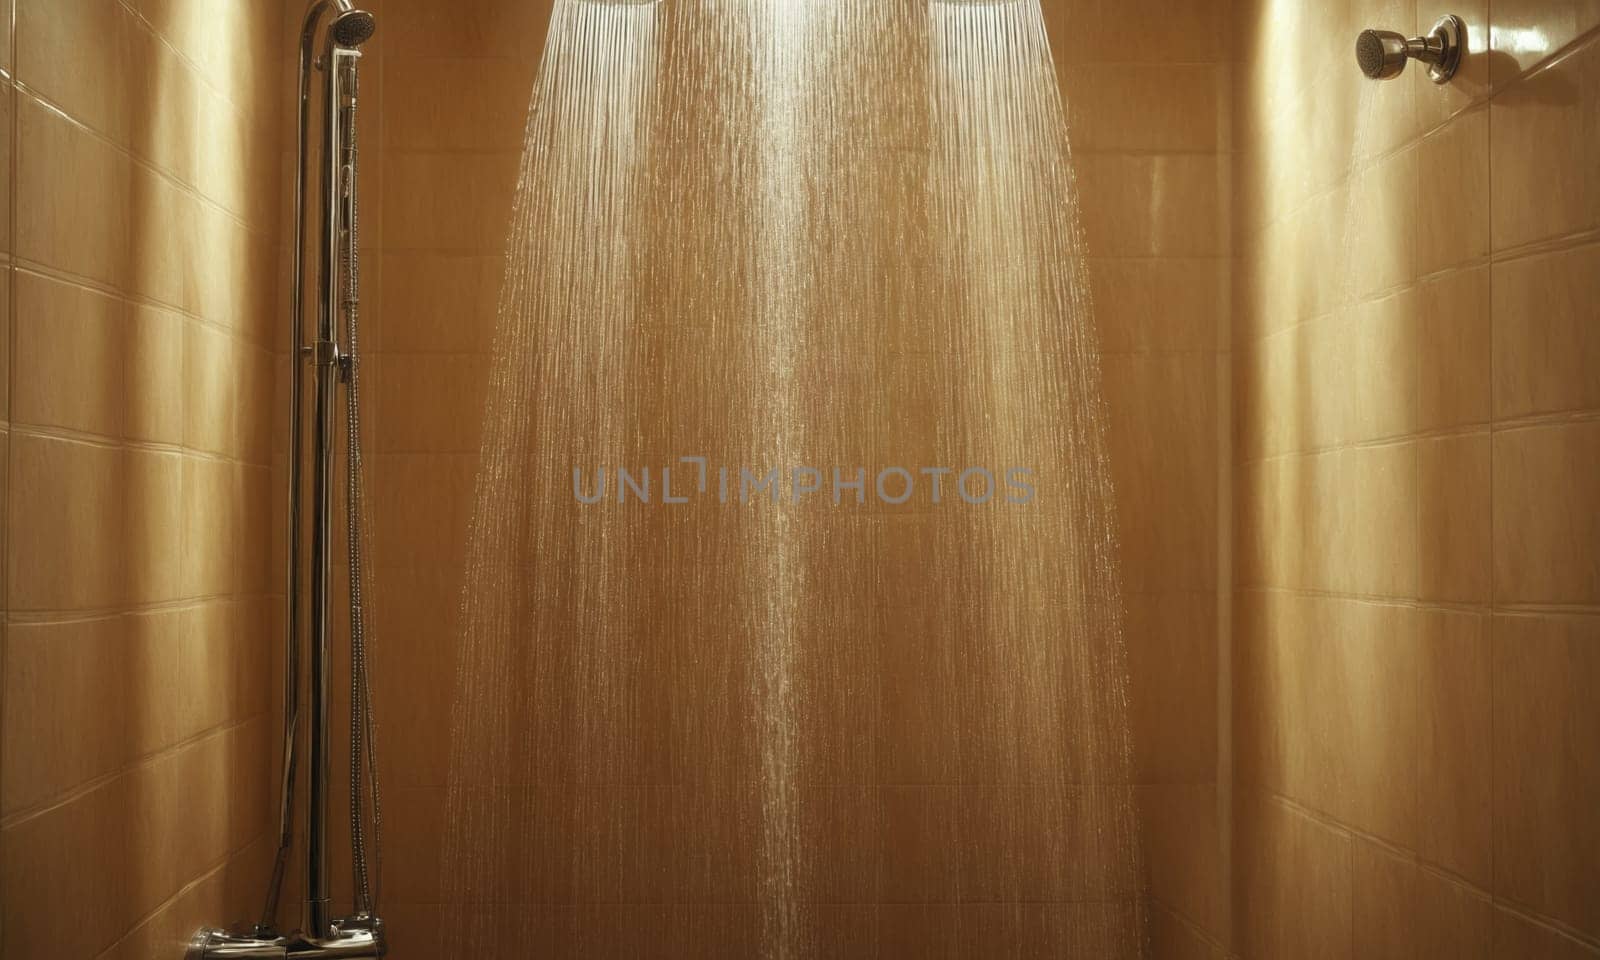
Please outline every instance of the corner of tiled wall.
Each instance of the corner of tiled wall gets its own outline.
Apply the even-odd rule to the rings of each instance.
[[[1221,679],[1230,602],[1227,526],[1231,500],[1226,393],[1232,284],[1231,178],[1233,171],[1231,3],[1226,0],[1179,5],[1142,1],[1123,4],[1044,4],[1069,117],[1110,419],[1110,455],[1117,492],[1129,657],[1131,719],[1154,956],[1221,956],[1227,945],[1227,747],[1217,718],[1228,693]]]
[[[5,30],[5,349],[7,438],[3,721],[0,725],[0,955],[78,960],[175,956],[196,926],[251,917],[266,874],[274,683],[268,680],[273,577],[268,565],[274,253],[278,227],[278,41],[275,18],[258,5],[188,0],[11,0],[0,11]]]
[[[1592,708],[1600,677],[1600,485],[1600,360],[1592,304],[1600,271],[1600,188],[1592,159],[1600,152],[1600,10],[1553,0],[1412,0],[1335,5],[1257,1],[1241,4],[1238,321],[1236,340],[1238,622],[1234,678],[1238,808],[1234,902],[1240,956],[1600,957],[1599,714]],[[1444,12],[1468,22],[1470,53],[1453,85],[1436,88],[1416,68],[1388,84],[1364,81],[1348,52],[1356,30],[1369,26],[1421,33]],[[1326,37],[1310,58],[1290,60],[1289,38]]]

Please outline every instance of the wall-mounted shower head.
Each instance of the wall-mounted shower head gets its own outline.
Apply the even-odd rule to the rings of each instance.
[[[332,38],[338,46],[351,49],[358,48],[373,36],[376,31],[376,18],[368,11],[354,9],[339,15],[333,22],[330,28]]]
[[[1406,38],[1399,33],[1369,29],[1363,31],[1358,37],[1356,45],[1357,60],[1362,72],[1370,79],[1389,79],[1402,73],[1408,59],[1406,48]]]
[[[1355,49],[1358,65],[1368,78],[1379,80],[1392,79],[1402,74],[1409,58],[1429,64],[1429,77],[1437,84],[1446,83],[1453,77],[1461,62],[1467,34],[1464,22],[1459,17],[1447,15],[1436,22],[1428,36],[1409,39],[1402,34],[1391,31],[1368,29],[1359,33]]]

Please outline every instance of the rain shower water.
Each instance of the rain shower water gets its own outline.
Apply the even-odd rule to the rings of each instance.
[[[512,227],[463,601],[444,872],[446,902],[459,911],[444,956],[602,955],[874,956],[908,901],[937,901],[935,929],[984,955],[990,933],[1060,956],[1133,957],[1141,940],[1115,548],[1097,359],[1060,101],[1037,1],[919,5],[868,0],[682,0],[653,4],[559,0],[534,96]],[[670,462],[685,455],[756,467],[803,463],[1038,463],[1041,495],[1029,510],[837,509],[826,501],[717,507],[574,502],[568,489],[574,465]],[[890,837],[908,838],[927,866],[912,870]]]

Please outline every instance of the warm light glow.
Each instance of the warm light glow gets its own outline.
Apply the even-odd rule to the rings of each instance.
[[[1540,56],[1548,53],[1551,49],[1550,41],[1539,28],[1514,28],[1496,27],[1491,30],[1491,45],[1493,49],[1501,51],[1517,56],[1529,55]]]

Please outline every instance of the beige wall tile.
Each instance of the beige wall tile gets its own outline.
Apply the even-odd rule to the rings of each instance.
[[[12,361],[12,344],[14,325],[11,295],[14,273],[10,266],[0,267],[0,421],[9,423],[12,417],[11,405]]]
[[[1418,215],[1417,271],[1424,275],[1484,258],[1489,253],[1490,169],[1489,109],[1480,107],[1461,114],[1421,141],[1419,148],[1420,169],[1416,199]]]
[[[213,323],[235,332],[248,342],[276,344],[282,340],[281,325],[273,323],[271,283],[277,248],[263,237],[253,233],[228,212],[213,205],[197,202],[191,242],[195,251],[204,251],[204,259],[189,260],[192,269],[184,276],[185,304],[188,310]],[[206,269],[194,269],[193,264],[206,263]]]
[[[1591,814],[1600,802],[1600,717],[1592,708],[1592,693],[1600,679],[1600,621],[1593,617],[1526,616],[1496,616],[1494,623],[1494,893],[1569,924],[1592,937],[1600,925],[1593,908],[1600,896],[1600,825]]]
[[[382,199],[384,214],[384,241],[386,250],[497,254],[504,249],[512,192],[520,157],[516,154],[473,154],[405,153],[396,151],[386,155]]]
[[[246,223],[261,226],[269,196],[253,185],[277,169],[265,162],[263,146],[256,142],[257,127],[224,97],[202,90],[199,100],[200,109],[193,135],[206,147],[199,153],[195,167],[194,184],[200,195]]]
[[[1600,596],[1600,561],[1593,546],[1600,541],[1600,490],[1593,481],[1600,472],[1600,422],[1577,422],[1495,433],[1493,448],[1494,488],[1495,600],[1500,603],[1595,603]]]
[[[1493,563],[1491,485],[1491,440],[1487,432],[1418,441],[1419,537],[1419,585],[1421,598],[1483,605],[1491,601],[1491,579]]]
[[[1164,258],[1123,260],[1109,259],[1090,261],[1089,268],[1102,353],[1210,352],[1219,348],[1219,330],[1224,329],[1228,300],[1230,271],[1227,260]]]
[[[216,254],[217,249],[200,245],[195,238],[203,203],[182,186],[142,165],[135,165],[131,179],[129,247],[124,256],[124,281],[133,293],[173,307],[179,307],[194,311],[199,305],[195,292],[203,264],[211,265],[201,252]]]
[[[1236,948],[1245,956],[1315,958],[1344,958],[1353,956],[1352,839],[1275,802],[1255,795],[1245,795],[1236,810],[1234,865],[1236,873],[1235,922]]]
[[[117,769],[130,758],[130,731],[125,723],[131,691],[120,682],[127,660],[124,621],[118,616],[56,624],[11,623],[6,632],[6,691],[3,736],[4,746],[3,808],[8,815],[42,802],[68,788]],[[96,704],[74,726],[60,722],[61,703]]]
[[[94,956],[114,940],[120,929],[119,914],[131,921],[126,902],[132,855],[116,839],[125,832],[116,810],[132,800],[126,779],[120,779],[77,800],[0,832],[5,842],[0,857],[0,870],[6,881],[7,949],[21,956]],[[55,904],[79,901],[86,896],[109,907],[84,918],[54,908]],[[91,861],[97,869],[83,869]]]
[[[374,573],[375,644],[382,644],[387,652],[374,666],[375,697],[387,740],[407,745],[403,752],[389,750],[382,753],[384,783],[400,788],[411,786],[445,786],[450,772],[449,720],[455,695],[449,684],[416,684],[417,676],[448,676],[454,668],[459,650],[459,588],[427,567],[380,566]]]
[[[1416,760],[1417,724],[1414,701],[1417,678],[1417,626],[1414,611],[1404,607],[1279,595],[1252,596],[1251,604],[1242,606],[1234,688],[1236,761],[1243,783],[1253,783],[1396,843],[1412,843],[1416,821]]]
[[[1327,799],[1313,798],[1314,806],[1334,811],[1341,821],[1400,845],[1414,846],[1417,814],[1417,713],[1413,699],[1418,675],[1418,622],[1414,608],[1342,601],[1316,603],[1319,630],[1301,643],[1327,645],[1327,651],[1317,655],[1318,678],[1310,727],[1326,738],[1333,763],[1331,793]]]
[[[1392,444],[1374,447],[1356,447],[1313,458],[1317,490],[1328,494],[1313,501],[1311,512],[1314,525],[1304,547],[1308,552],[1307,585],[1344,593],[1398,597],[1415,596],[1418,576],[1416,518],[1418,506],[1416,447],[1412,444]]]
[[[122,493],[127,526],[125,567],[128,599],[135,603],[161,603],[179,599],[183,594],[181,562],[184,503],[183,499],[181,459],[178,455],[131,448],[125,455],[125,487]]]
[[[6,828],[2,867],[7,885],[7,947],[23,956],[96,956],[125,931],[228,853],[227,816],[232,789],[192,790],[208,770],[226,769],[229,755],[243,747],[238,734],[224,732],[141,766],[49,811]],[[127,831],[127,810],[144,810],[137,855],[116,839]],[[97,902],[105,907],[89,916],[52,908],[58,903]]]
[[[8,632],[8,654],[16,668],[8,673],[8,705],[5,752],[7,768],[5,809],[11,813],[46,802],[94,779],[118,772],[141,758],[251,713],[242,709],[233,687],[214,682],[231,671],[239,631],[194,629],[206,610],[192,608],[67,621],[14,624]],[[61,703],[94,703],[96,709],[75,717],[75,724],[62,724]]]
[[[1214,360],[1206,354],[1149,356],[1110,356],[1103,359],[1104,385],[1111,422],[1109,440],[1113,477],[1118,491],[1124,586],[1131,592],[1215,589],[1218,526],[1216,488],[1217,397]]]
[[[1238,518],[1235,536],[1236,583],[1242,587],[1273,585],[1297,586],[1306,584],[1308,570],[1312,568],[1310,551],[1300,548],[1297,538],[1316,519],[1309,514],[1310,504],[1318,503],[1317,472],[1311,469],[1314,458],[1282,458],[1239,464],[1236,495]]]
[[[106,609],[120,604],[126,597],[123,535],[126,513],[124,495],[125,460],[121,451],[113,447],[13,433],[10,450],[12,479],[9,509],[9,610],[43,610]]]
[[[1314,447],[1316,437],[1325,437],[1333,431],[1321,419],[1327,415],[1314,405],[1315,396],[1312,389],[1311,329],[1302,323],[1260,340],[1239,362],[1234,414],[1237,422],[1239,456],[1246,458],[1276,456]]]
[[[1600,950],[1574,939],[1569,935],[1548,925],[1516,913],[1509,908],[1496,906],[1493,919],[1493,956],[1526,960],[1591,960],[1600,955]]]
[[[466,57],[443,57],[431,52],[424,59],[393,58],[385,65],[384,86],[383,145],[392,151],[429,150],[500,152],[520,152],[537,65],[527,59],[489,59],[477,54]]]
[[[182,543],[182,582],[184,594],[190,596],[214,596],[228,593],[235,589],[242,546],[239,541],[239,510],[234,502],[236,469],[224,461],[198,457],[184,457],[182,461],[183,520]]]
[[[18,255],[53,268],[116,286],[127,277],[130,163],[124,153],[25,96],[19,104],[15,230],[15,247]]]
[[[0,67],[10,74],[13,69],[12,57],[14,38],[14,0],[4,0],[0,5],[0,15],[4,20],[4,24],[0,26]]]
[[[386,51],[397,56],[443,56],[499,58],[536,58],[543,49],[546,29],[553,4],[550,0],[535,0],[517,5],[500,0],[467,0],[448,10],[413,0],[403,0],[389,7],[385,31]]]
[[[491,358],[479,355],[386,354],[371,363],[369,386],[376,391],[374,402],[383,417],[371,432],[375,450],[385,452],[441,452],[478,453],[485,419]]]
[[[1170,911],[1159,904],[1154,904],[1149,913],[1149,949],[1154,960],[1225,960],[1227,953],[1225,948],[1215,941],[1205,938],[1204,934]]]
[[[374,481],[374,508],[379,516],[407,518],[403,523],[378,523],[375,534],[375,554],[401,565],[415,562],[448,570],[458,569],[469,521],[477,469],[476,455],[375,455],[371,468]]]
[[[154,306],[133,304],[127,310],[126,350],[123,360],[122,380],[124,392],[122,407],[126,436],[131,440],[175,445],[183,442],[187,387],[184,360],[184,317]]]
[[[1137,775],[1143,782],[1209,782],[1217,775],[1217,688],[1216,595],[1200,592],[1185,594],[1146,594],[1129,596],[1125,627],[1128,648],[1129,706]]]
[[[271,863],[265,843],[259,843],[198,878],[195,883],[141,922],[103,955],[108,960],[134,960],[167,954],[187,943],[194,933],[195,918],[221,916],[260,896],[261,877],[270,875]]]
[[[1085,63],[1065,65],[1058,73],[1065,96],[1073,148],[1080,156],[1087,152],[1174,153],[1213,153],[1227,145],[1221,99],[1225,94],[1226,68],[1217,64]]]
[[[1488,266],[1447,273],[1422,285],[1418,326],[1418,428],[1428,430],[1484,423],[1490,419],[1491,323],[1491,286]]]
[[[1573,41],[1600,24],[1600,7],[1591,0],[1498,0],[1493,4],[1491,44],[1495,54],[1491,79],[1498,88],[1523,72],[1532,69]]]
[[[17,167],[16,158],[15,135],[18,95],[13,84],[6,82],[0,84],[0,173],[6,183],[12,182],[13,174]],[[9,191],[0,191],[4,196],[0,198],[0,223],[11,223],[14,203]],[[0,250],[8,253],[16,249],[14,231],[10,229],[0,230]],[[6,3],[0,2],[0,16],[6,16],[11,10]],[[0,28],[0,41],[4,38],[9,26],[8,22]],[[11,50],[8,45],[0,54],[0,60],[9,56]]]
[[[1457,957],[1463,960],[1486,960],[1491,957],[1493,913],[1490,900],[1479,891],[1468,888],[1451,879],[1428,870],[1418,872],[1415,926],[1416,957]]]
[[[960,846],[955,841],[958,828],[957,788],[937,786],[884,787],[881,793],[881,820],[883,831],[880,840],[882,871],[882,894],[887,903],[954,902],[958,886],[958,873],[955,855]]]
[[[1078,191],[1087,249],[1092,256],[1206,257],[1227,253],[1226,212],[1219,199],[1226,195],[1227,165],[1210,155],[1121,155],[1092,154],[1077,157]],[[1195,230],[1196,223],[1210,227]]]
[[[76,120],[116,143],[127,144],[132,106],[127,80],[136,25],[131,12],[117,0],[18,0],[16,8],[17,79]]]
[[[1138,792],[1148,862],[1150,894],[1176,912],[1188,924],[1211,938],[1222,937],[1226,928],[1226,901],[1217,791],[1213,783],[1184,784],[1166,783],[1142,786]]]
[[[1419,364],[1417,336],[1418,295],[1410,289],[1359,305],[1344,315],[1311,324],[1308,344],[1312,402],[1325,413],[1319,418],[1327,424],[1327,434],[1312,430],[1306,438],[1314,448],[1399,437],[1412,433],[1416,429]]]
[[[494,340],[503,264],[499,256],[460,256],[426,253],[386,252],[384,256],[381,332],[383,350],[401,352],[443,352],[490,353]]]
[[[131,31],[128,73],[120,78],[131,101],[129,146],[133,154],[183,183],[193,184],[202,152],[210,145],[196,134],[201,115],[205,108],[204,83],[180,53],[166,43],[140,20]]]
[[[1495,417],[1502,419],[1600,407],[1600,337],[1593,319],[1593,305],[1600,296],[1600,244],[1496,263],[1493,276],[1493,353]]]
[[[119,439],[123,428],[123,369],[127,306],[121,300],[78,286],[19,270],[16,274],[15,389],[13,417],[17,423],[69,429]]]
[[[238,427],[240,423],[239,379],[235,372],[237,358],[243,356],[243,348],[226,333],[212,326],[192,320],[183,322],[184,383],[187,387],[183,405],[183,440],[186,447],[224,456],[234,453],[239,444]]]
[[[1502,90],[1491,102],[1491,166],[1492,239],[1495,251],[1591,229],[1600,224],[1600,186],[1591,175],[1587,160],[1600,151],[1600,132],[1583,121],[1600,95],[1600,44],[1589,43],[1542,70]],[[1497,36],[1512,34],[1497,24]]]
[[[208,81],[253,109],[261,109],[277,91],[262,89],[262,84],[279,82],[277,71],[279,10],[268,4],[237,5],[220,10],[199,0],[133,0],[132,4],[156,32],[195,65]],[[232,43],[217,43],[218,36],[234,38]]]
[[[1292,663],[1283,657],[1280,642],[1299,622],[1300,600],[1290,594],[1251,590],[1236,594],[1230,684],[1231,705],[1232,755],[1235,786],[1265,793],[1285,794],[1289,780],[1288,730],[1298,696],[1296,685],[1286,682]]]
[[[1417,956],[1415,940],[1419,873],[1414,862],[1363,839],[1353,839],[1352,843],[1354,946],[1351,956],[1369,960],[1398,960]]]
[[[1420,173],[1419,146],[1409,146],[1352,175],[1344,198],[1345,208],[1336,210],[1342,240],[1333,268],[1341,272],[1341,279],[1336,282],[1336,303],[1369,297],[1408,283],[1417,276],[1418,220],[1416,202]]]
[[[1043,9],[1059,62],[1070,64],[1084,62],[1214,62],[1228,59],[1230,49],[1226,23],[1227,2],[1208,0],[1176,7],[1153,0],[1136,0],[1111,7],[1100,4],[1059,4]],[[1142,38],[1136,49],[1129,49],[1120,40],[1132,35]]]
[[[1424,859],[1464,877],[1482,889],[1490,889],[1492,805],[1492,706],[1493,670],[1488,616],[1481,614],[1436,610],[1420,612],[1418,730],[1419,832],[1417,850]]]

